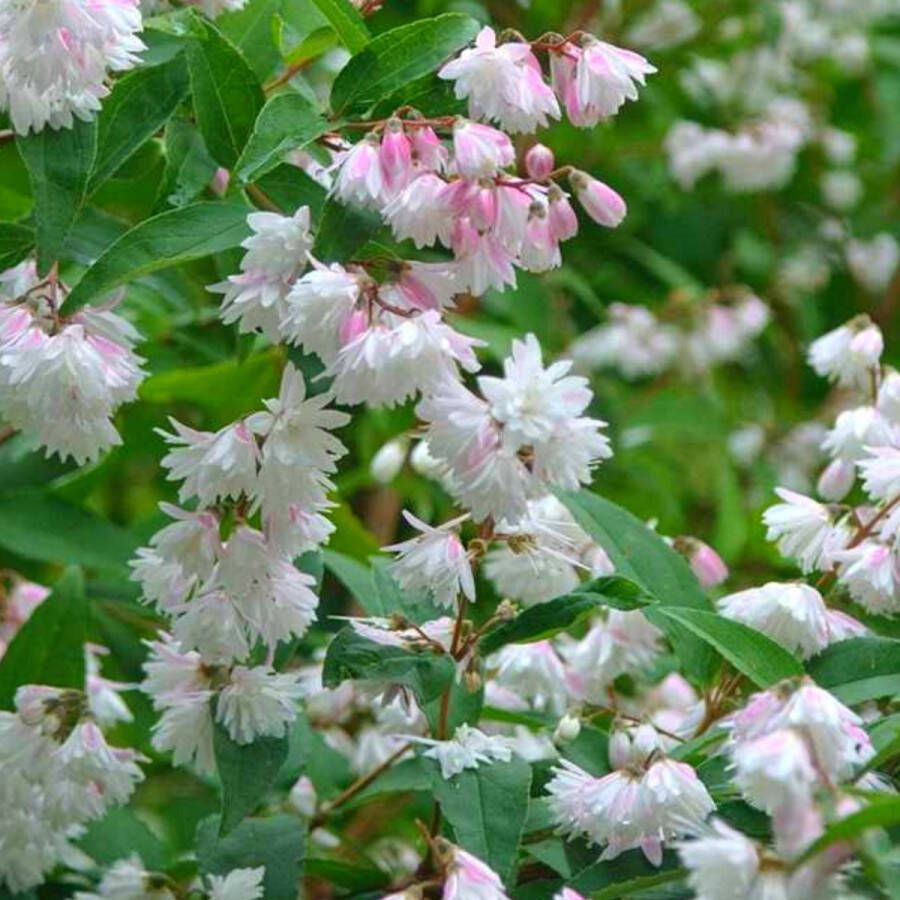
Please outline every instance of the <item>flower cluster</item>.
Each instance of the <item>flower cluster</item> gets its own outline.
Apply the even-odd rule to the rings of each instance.
[[[4,0],[0,5],[0,108],[7,110],[17,133],[37,132],[48,126],[54,129],[72,127],[75,119],[90,120],[100,108],[100,101],[108,92],[106,81],[107,73],[126,70],[134,66],[144,45],[137,35],[142,29],[142,19],[138,0]]]
[[[143,361],[133,350],[140,337],[136,330],[108,307],[82,307],[65,318],[59,314],[65,287],[52,280],[39,280],[33,262],[26,262],[0,275],[0,414],[8,424],[34,438],[49,453],[84,464],[122,441],[111,420],[121,404],[134,400],[145,374],[141,368]]]
[[[40,884],[48,872],[71,852],[70,841],[79,838],[88,822],[101,818],[111,807],[125,803],[142,777],[136,752],[108,745],[90,710],[86,696],[79,691],[33,685],[20,686],[15,697],[16,712],[0,711],[0,759],[4,773],[0,789],[0,806],[5,810],[0,820],[0,879],[14,894]]]

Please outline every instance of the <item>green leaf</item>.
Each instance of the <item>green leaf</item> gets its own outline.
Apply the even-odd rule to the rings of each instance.
[[[192,21],[192,37],[187,46],[187,59],[190,72],[194,109],[198,125],[211,154],[222,165],[231,170],[241,154],[251,133],[257,116],[264,103],[264,94],[255,74],[237,48],[210,22],[195,14]]]
[[[39,684],[84,690],[85,672],[84,645],[87,637],[88,603],[85,595],[83,576],[75,567],[66,570],[54,586],[52,592],[37,608],[17,633],[0,661],[0,708],[12,708],[14,695],[18,687],[27,684]]]
[[[372,607],[372,601],[376,594],[372,579],[372,571],[370,567],[346,555],[327,549],[323,551],[323,559],[326,569],[338,579],[369,615],[383,615],[384,611],[379,608],[376,612]]]
[[[532,774],[530,765],[518,757],[508,762],[483,765],[474,770],[466,770],[450,779],[443,779],[438,766],[434,764],[432,788],[444,816],[453,829],[456,843],[485,862],[508,884],[513,875],[520,841],[527,816]]]
[[[243,181],[260,176],[276,167],[286,153],[306,146],[331,128],[331,124],[318,112],[306,98],[296,92],[277,94],[269,100],[259,113],[248,142],[235,166],[236,175]]]
[[[429,19],[422,19],[380,34],[355,55],[340,72],[332,88],[331,106],[336,115],[365,112],[376,103],[414,80],[431,72],[474,38],[479,29],[478,23],[470,17],[453,12]]]
[[[117,80],[97,119],[97,152],[89,182],[89,191],[93,192],[110,177],[148,140],[167,122],[187,93],[189,84],[187,68],[183,56],[179,55],[170,61],[158,66],[140,68]]]
[[[24,558],[54,563],[82,565],[89,568],[124,574],[126,565],[138,542],[128,532],[93,513],[58,498],[35,489],[26,488],[0,493],[0,546]]]
[[[245,207],[226,203],[202,202],[162,213],[145,220],[127,232],[107,248],[86,272],[67,298],[67,308],[71,310],[107,293],[121,284],[163,269],[239,246],[249,233],[246,217],[249,210]]]
[[[575,874],[570,883],[575,890],[595,896],[594,891],[604,891],[602,896],[612,898],[620,896],[618,892],[623,885],[632,885],[646,879],[660,878],[665,874],[672,874],[670,880],[683,877],[684,873],[678,865],[677,853],[668,850],[664,852],[662,864],[658,867],[653,866],[644,856],[640,850],[635,849],[622,854],[613,860],[605,860],[593,862]],[[652,882],[644,881],[645,886],[650,887]]]
[[[71,128],[54,129],[46,128],[38,133],[16,139],[17,147],[28,171],[34,202],[34,217],[36,224],[37,258],[39,271],[44,275],[61,256],[66,239],[81,211],[87,196],[89,180],[97,151],[97,123],[76,120]]]
[[[202,873],[224,875],[236,868],[266,867],[263,883],[265,900],[296,900],[305,850],[305,829],[301,820],[294,816],[278,815],[273,817],[246,820],[224,837],[220,836],[219,816],[214,816],[203,820],[197,828],[197,859]]]
[[[900,641],[876,637],[858,637],[833,644],[807,662],[807,672],[820,686],[827,689],[845,704],[854,705],[867,701],[900,694]]]
[[[509,643],[521,643],[542,640],[570,627],[582,618],[604,605],[619,609],[631,610],[642,608],[650,599],[638,584],[620,576],[613,576],[596,579],[583,585],[576,591],[524,609],[512,620],[501,624],[484,636],[479,643],[482,654],[487,655]]]
[[[707,611],[685,608],[656,606],[648,611],[648,617],[661,628],[665,620],[674,620],[715,649],[718,653],[759,687],[764,688],[784,679],[803,675],[802,665],[792,654],[767,636],[743,624]]]
[[[56,456],[47,457],[45,453],[35,449],[33,441],[24,435],[17,434],[0,444],[0,483],[5,491],[47,483],[78,468],[77,464],[70,459],[66,462],[61,462]]]
[[[618,574],[632,580],[644,588],[658,606],[687,607],[709,611],[710,604],[685,559],[642,522],[625,509],[589,491],[574,492],[562,491],[558,495],[583,529],[607,552]],[[707,643],[677,622],[666,618],[667,635],[688,677],[703,684],[711,680],[715,671],[715,659]]]
[[[166,868],[170,862],[168,849],[156,835],[128,807],[113,807],[103,818],[88,825],[85,834],[78,841],[78,847],[98,863],[107,866],[136,852],[148,870],[160,870]]]
[[[214,729],[213,740],[217,769],[222,785],[222,812],[220,826],[220,836],[229,833],[249,814],[261,804],[279,772],[288,755],[289,737],[261,737],[249,744],[240,744],[232,740],[225,728],[217,723]]]
[[[449,685],[454,675],[454,665],[449,656],[436,654],[432,650],[412,651],[401,647],[378,644],[359,635],[349,626],[339,631],[329,646],[325,658],[322,679],[325,687],[334,687],[349,679],[369,679],[405,685],[415,693],[422,705],[440,695]]]
[[[0,225],[0,271],[14,267],[30,253],[35,243],[35,234],[33,229],[26,226],[3,221]]]
[[[303,205],[309,206],[314,219],[317,221],[326,199],[326,190],[304,172],[295,166],[288,164],[281,164],[254,182],[257,187],[282,210],[291,211]]]
[[[359,53],[370,40],[368,29],[362,17],[354,6],[347,0],[312,0],[332,26],[342,42],[351,53]]]
[[[858,838],[868,829],[894,826],[900,824],[900,797],[895,796],[871,797],[868,806],[829,825],[823,834],[807,848],[797,861],[798,865],[822,852],[834,843]]]
[[[318,227],[313,254],[317,259],[327,262],[346,262],[376,233],[381,224],[380,217],[372,211],[342,205],[330,196],[326,201]]]
[[[226,37],[230,39],[241,52],[254,71],[258,78],[263,79],[273,71],[280,61],[280,55],[275,39],[273,24],[273,17],[279,14],[282,8],[282,0],[251,0],[242,9],[224,13],[216,18],[216,25]]]
[[[193,124],[175,118],[167,124],[164,142],[166,161],[163,179],[159,192],[158,203],[181,207],[191,203],[210,183],[219,167],[210,155],[200,133]]]

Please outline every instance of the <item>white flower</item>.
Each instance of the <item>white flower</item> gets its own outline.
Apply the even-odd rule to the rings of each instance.
[[[545,640],[524,644],[508,644],[488,660],[488,667],[497,669],[495,677],[499,686],[508,688],[529,702],[535,710],[558,715],[566,709],[569,698],[566,683],[566,669],[550,641]]]
[[[508,136],[503,132],[491,127],[458,118],[453,125],[453,142],[454,158],[458,172],[466,178],[474,179],[494,176],[497,170],[513,164],[515,156],[514,148]]]
[[[212,875],[207,876],[209,887],[209,900],[261,900],[264,894],[263,879],[265,875],[265,867],[234,869],[224,876]]]
[[[241,273],[230,277],[224,282],[211,286],[209,290],[224,294],[221,313],[224,324],[238,322],[241,333],[261,330],[273,343],[279,339],[281,323],[286,313],[286,298],[293,281],[306,266],[308,252],[312,246],[309,208],[303,205],[291,217],[269,212],[256,212],[248,214],[247,223],[254,233],[241,244],[247,250],[241,262]]]
[[[182,502],[195,495],[203,506],[213,505],[220,499],[238,499],[243,495],[252,498],[256,492],[259,451],[256,440],[248,424],[242,420],[225,427],[214,433],[198,431],[169,418],[175,434],[170,434],[160,430],[159,434],[173,447],[162,459],[161,465],[169,470],[168,479],[184,481],[178,493]]]
[[[370,133],[347,151],[340,166],[335,183],[335,194],[345,204],[376,208],[389,198],[379,154],[379,141],[377,135]]]
[[[789,728],[774,731],[752,740],[739,742],[732,748],[731,763],[734,769],[734,782],[750,802],[769,813],[786,805],[800,805],[809,802],[813,787],[818,783],[818,776],[805,741],[800,733]]]
[[[175,895],[163,885],[154,885],[151,880],[151,875],[145,870],[143,862],[137,854],[132,854],[130,857],[116,861],[104,874],[95,893],[75,892],[75,900],[175,900]]]
[[[297,711],[296,701],[302,696],[301,687],[294,673],[276,673],[268,666],[257,666],[252,668],[237,666],[231,671],[228,684],[218,694],[216,717],[227,729],[232,739],[238,743],[247,744],[262,736],[282,737],[296,717]]]
[[[280,328],[281,334],[289,341],[319,356],[325,363],[331,363],[339,348],[341,327],[354,308],[361,292],[361,276],[350,273],[336,262],[329,267],[315,263],[314,268],[295,281],[285,299]]]
[[[449,779],[467,769],[476,769],[481,764],[489,764],[496,761],[508,762],[511,758],[512,752],[507,739],[499,736],[489,736],[477,729],[464,724],[456,729],[452,738],[444,741],[435,741],[423,738],[415,738],[415,742],[424,744],[430,748],[422,755],[438,761],[443,779]]]
[[[891,446],[869,447],[870,457],[857,462],[866,492],[872,499],[887,502],[894,501],[900,492],[900,449]]]
[[[440,857],[445,861],[446,876],[441,900],[509,900],[498,875],[488,866],[475,856],[438,837]]]
[[[48,125],[54,129],[72,127],[74,119],[90,120],[100,108],[100,100],[109,92],[106,83],[108,71],[121,71],[135,66],[144,45],[137,36],[143,28],[138,0],[21,0],[14,2],[6,1],[0,8],[0,108],[8,110],[17,133],[38,132]]]
[[[492,119],[509,132],[531,132],[548,124],[548,117],[559,118],[559,107],[552,91],[543,80],[540,67],[528,43],[510,41],[497,45],[495,32],[489,27],[484,27],[476,38],[475,47],[463,50],[459,57],[444,65],[437,74],[441,78],[455,81],[454,91],[457,98],[468,98],[470,117]]]
[[[391,565],[391,571],[402,587],[411,590],[423,589],[431,592],[437,604],[442,607],[453,607],[460,592],[470,601],[475,601],[475,586],[470,560],[456,529],[466,518],[462,517],[448,522],[437,528],[432,527],[404,510],[404,517],[409,524],[419,531],[420,535],[407,541],[382,548],[400,555]]]
[[[833,560],[838,563],[838,577],[840,582],[845,585],[854,599],[869,611],[875,613],[892,613],[900,609],[900,598],[898,594],[898,574],[895,554],[890,547],[873,540],[864,540],[856,546],[832,553]]]
[[[759,871],[760,861],[756,845],[742,834],[718,819],[713,819],[708,831],[701,831],[696,839],[680,843],[677,848],[682,861],[689,873],[688,884],[695,893],[697,900],[747,900],[751,897],[762,898],[769,895],[751,894],[750,889]]]
[[[851,462],[855,462],[865,455],[867,447],[891,445],[900,442],[900,431],[873,406],[862,406],[839,413],[836,419],[834,426],[826,435],[821,446],[833,457]]]
[[[847,263],[854,278],[867,290],[873,293],[879,293],[888,287],[900,262],[900,245],[892,234],[885,232],[876,235],[868,241],[858,240],[849,241],[846,248]]]
[[[400,240],[411,239],[417,248],[431,246],[438,241],[446,246],[450,246],[453,224],[453,218],[444,201],[446,182],[435,173],[423,172],[415,178],[384,207],[383,216],[390,225],[396,238]]]
[[[718,602],[719,610],[727,617],[743,623],[763,633],[792,652],[799,652],[803,658],[808,658],[824,648],[829,642],[830,634],[827,617],[827,609],[819,592],[813,587],[800,583],[780,583],[770,582],[758,588],[752,588],[723,597]]]
[[[820,563],[825,546],[832,529],[831,518],[827,507],[810,498],[784,488],[779,488],[775,491],[784,502],[768,508],[762,516],[767,529],[766,539],[777,542],[780,551],[786,556],[796,558],[802,570],[808,572],[815,570]]]
[[[878,366],[883,349],[883,339],[880,329],[865,317],[860,317],[816,339],[809,347],[809,362],[817,374],[835,381],[842,385],[866,388],[871,382],[873,370]]]
[[[662,49],[674,47],[687,42],[697,34],[702,27],[702,20],[692,8],[681,0],[660,0],[656,4],[638,18],[626,33],[629,42],[652,49]]]

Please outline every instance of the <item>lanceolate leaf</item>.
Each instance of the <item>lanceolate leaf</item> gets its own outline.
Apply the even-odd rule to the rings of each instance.
[[[208,21],[195,15],[192,28],[193,33],[186,50],[191,80],[194,109],[198,124],[211,154],[223,166],[231,169],[242,152],[251,133],[258,113],[264,102],[264,95],[256,75],[238,50]]]
[[[765,635],[741,623],[733,621],[711,612],[686,608],[656,606],[648,610],[648,617],[661,628],[667,620],[674,620],[711,646],[723,657],[759,687],[765,688],[783,679],[801,675],[803,671],[801,664],[793,655]]]
[[[846,704],[854,705],[866,701],[900,694],[900,641],[877,637],[860,637],[832,644],[808,662],[807,671],[820,686],[826,688]]]
[[[84,582],[81,572],[74,567],[66,570],[54,586],[52,593],[38,607],[18,632],[0,661],[0,708],[11,709],[16,689],[25,684],[40,684],[83,690],[85,674],[84,643],[87,636],[88,604],[84,591]]]
[[[259,177],[277,166],[287,152],[304,147],[328,130],[332,126],[311,104],[306,98],[296,93],[283,93],[271,98],[259,113],[248,142],[235,166],[238,177],[243,180]]]
[[[345,262],[371,238],[381,225],[380,217],[371,211],[345,206],[330,197],[325,203],[319,224],[313,253],[318,259],[330,261]]]
[[[585,583],[579,590],[524,609],[513,620],[503,623],[488,633],[479,643],[482,654],[488,655],[506,644],[533,641],[544,639],[570,627],[583,617],[603,605],[629,610],[641,608],[650,600],[642,588],[634,582],[619,576],[612,576]]]
[[[36,134],[17,138],[17,146],[28,171],[34,199],[34,216],[36,224],[37,254],[38,267],[41,274],[46,274],[54,262],[60,260],[67,237],[80,213],[87,196],[90,176],[97,153],[97,123],[76,120],[72,127],[55,130],[48,127]]]
[[[412,81],[429,73],[473,39],[479,27],[475,19],[459,14],[449,13],[435,18],[417,21],[380,34],[351,59],[340,73],[333,86],[331,96],[332,111],[337,115],[364,112],[377,102]]]
[[[35,233],[33,229],[26,226],[2,221],[0,225],[0,272],[16,265],[25,258],[34,246],[35,242]]]
[[[605,549],[615,567],[617,573],[638,583],[661,606],[686,607],[709,611],[710,604],[686,561],[654,532],[626,510],[589,491],[559,492],[559,496],[585,531]],[[673,619],[665,619],[664,623],[671,642],[689,677],[701,682],[711,680],[715,670],[715,659],[707,643]]]
[[[161,65],[139,69],[117,80],[109,96],[105,99],[98,120],[97,154],[90,177],[89,190],[93,191],[118,170],[127,159],[166,123],[187,93],[189,81],[186,63],[182,54]]]
[[[222,811],[219,834],[224,835],[232,831],[243,819],[263,802],[268,791],[272,786],[288,754],[289,737],[260,737],[249,744],[239,744],[232,740],[224,726],[217,724],[214,730],[214,747],[217,769],[222,785]]]
[[[410,688],[423,704],[439,696],[449,685],[454,673],[454,666],[449,656],[437,654],[432,650],[413,651],[400,647],[379,644],[362,637],[349,627],[341,630],[329,645],[324,664],[322,679],[325,687],[334,687],[347,679],[371,679],[404,685]]]
[[[369,34],[366,24],[357,10],[349,0],[314,0],[315,4],[328,20],[332,26],[342,42],[351,53],[357,53],[365,47],[369,40]]]
[[[246,219],[248,208],[224,203],[202,202],[159,214],[140,223],[109,246],[73,289],[67,300],[67,308],[71,309],[100,298],[119,285],[156,271],[238,246],[249,233]]]

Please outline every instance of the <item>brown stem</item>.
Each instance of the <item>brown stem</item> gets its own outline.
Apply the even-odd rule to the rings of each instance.
[[[15,139],[16,136],[14,131],[10,129],[4,129],[0,131],[0,143],[4,143]]]
[[[5,425],[0,428],[0,445],[1,445],[13,437],[17,433],[17,429],[10,425]]]
[[[273,212],[282,213],[283,211],[265,192],[256,185],[251,184],[246,187],[247,192],[257,205],[268,210]]]
[[[266,94],[268,94],[287,83],[297,74],[312,63],[314,59],[308,58],[303,58],[288,66],[282,74],[265,85],[263,89]]]

